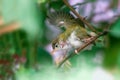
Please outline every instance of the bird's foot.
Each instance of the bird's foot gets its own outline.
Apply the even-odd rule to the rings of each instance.
[[[79,55],[78,54],[78,50],[75,49],[74,53],[75,51],[75,54]]]

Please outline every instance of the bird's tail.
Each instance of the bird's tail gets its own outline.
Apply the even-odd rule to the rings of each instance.
[[[67,70],[71,69],[71,65],[72,66],[69,60],[66,60],[61,66],[61,68],[65,69],[63,70]],[[57,65],[57,68],[63,59],[60,59],[61,57],[55,60],[56,67]]]
[[[68,70],[71,69],[71,65],[72,66],[69,60],[68,60],[65,62],[64,63],[61,67],[65,68],[64,69],[64,70]]]

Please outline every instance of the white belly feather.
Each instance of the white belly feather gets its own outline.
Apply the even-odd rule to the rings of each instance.
[[[71,47],[77,48],[81,47],[84,43],[85,44],[84,42],[79,39],[76,35],[76,33],[77,32],[73,31],[68,39],[68,42],[73,46]],[[90,50],[92,47],[92,45],[89,45],[89,46],[84,49]]]
[[[77,32],[73,31],[68,39],[68,42],[75,48],[77,48],[83,45],[83,42],[79,40],[81,39],[77,38],[76,33]]]

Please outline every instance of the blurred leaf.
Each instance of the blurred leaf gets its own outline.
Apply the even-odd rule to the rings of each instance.
[[[59,10],[64,4],[62,0],[58,0],[56,1],[51,1],[50,6],[56,10]]]
[[[113,25],[111,29],[111,34],[116,37],[120,38],[120,17]]]
[[[52,62],[52,58],[49,53],[42,48],[38,48],[37,60],[40,64],[45,65],[53,63]]]
[[[13,54],[14,54],[16,50],[15,49],[14,47],[13,47],[9,49],[8,53]]]
[[[117,64],[117,67],[120,67],[120,58],[119,60],[120,56],[119,57],[120,53],[120,39],[117,38],[112,36],[111,36],[108,37],[110,38],[109,45],[105,50],[104,64],[104,66],[108,68],[112,68],[116,67]]]
[[[37,36],[35,35],[39,35],[39,37],[42,37],[43,31],[42,29],[43,25],[42,27],[43,22],[41,13],[39,13],[39,9],[37,7],[37,2],[36,4],[35,0],[10,0],[12,1],[6,0],[2,0],[2,13],[5,20],[5,22],[7,22],[16,21],[20,23],[21,27],[22,31],[23,30],[28,34],[29,38],[33,39],[33,38]]]
[[[49,0],[37,0],[39,4],[40,3],[44,3]]]

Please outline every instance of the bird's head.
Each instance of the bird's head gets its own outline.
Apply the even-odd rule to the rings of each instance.
[[[52,47],[53,49],[51,53],[54,54],[54,52],[61,50],[65,50],[69,48],[69,46],[67,42],[59,39],[60,38],[55,38],[57,39],[54,39],[52,43]]]
[[[51,53],[54,54],[55,51],[60,50],[62,49],[62,45],[59,43],[59,39],[57,38],[53,40],[52,43],[52,47],[53,49]]]

